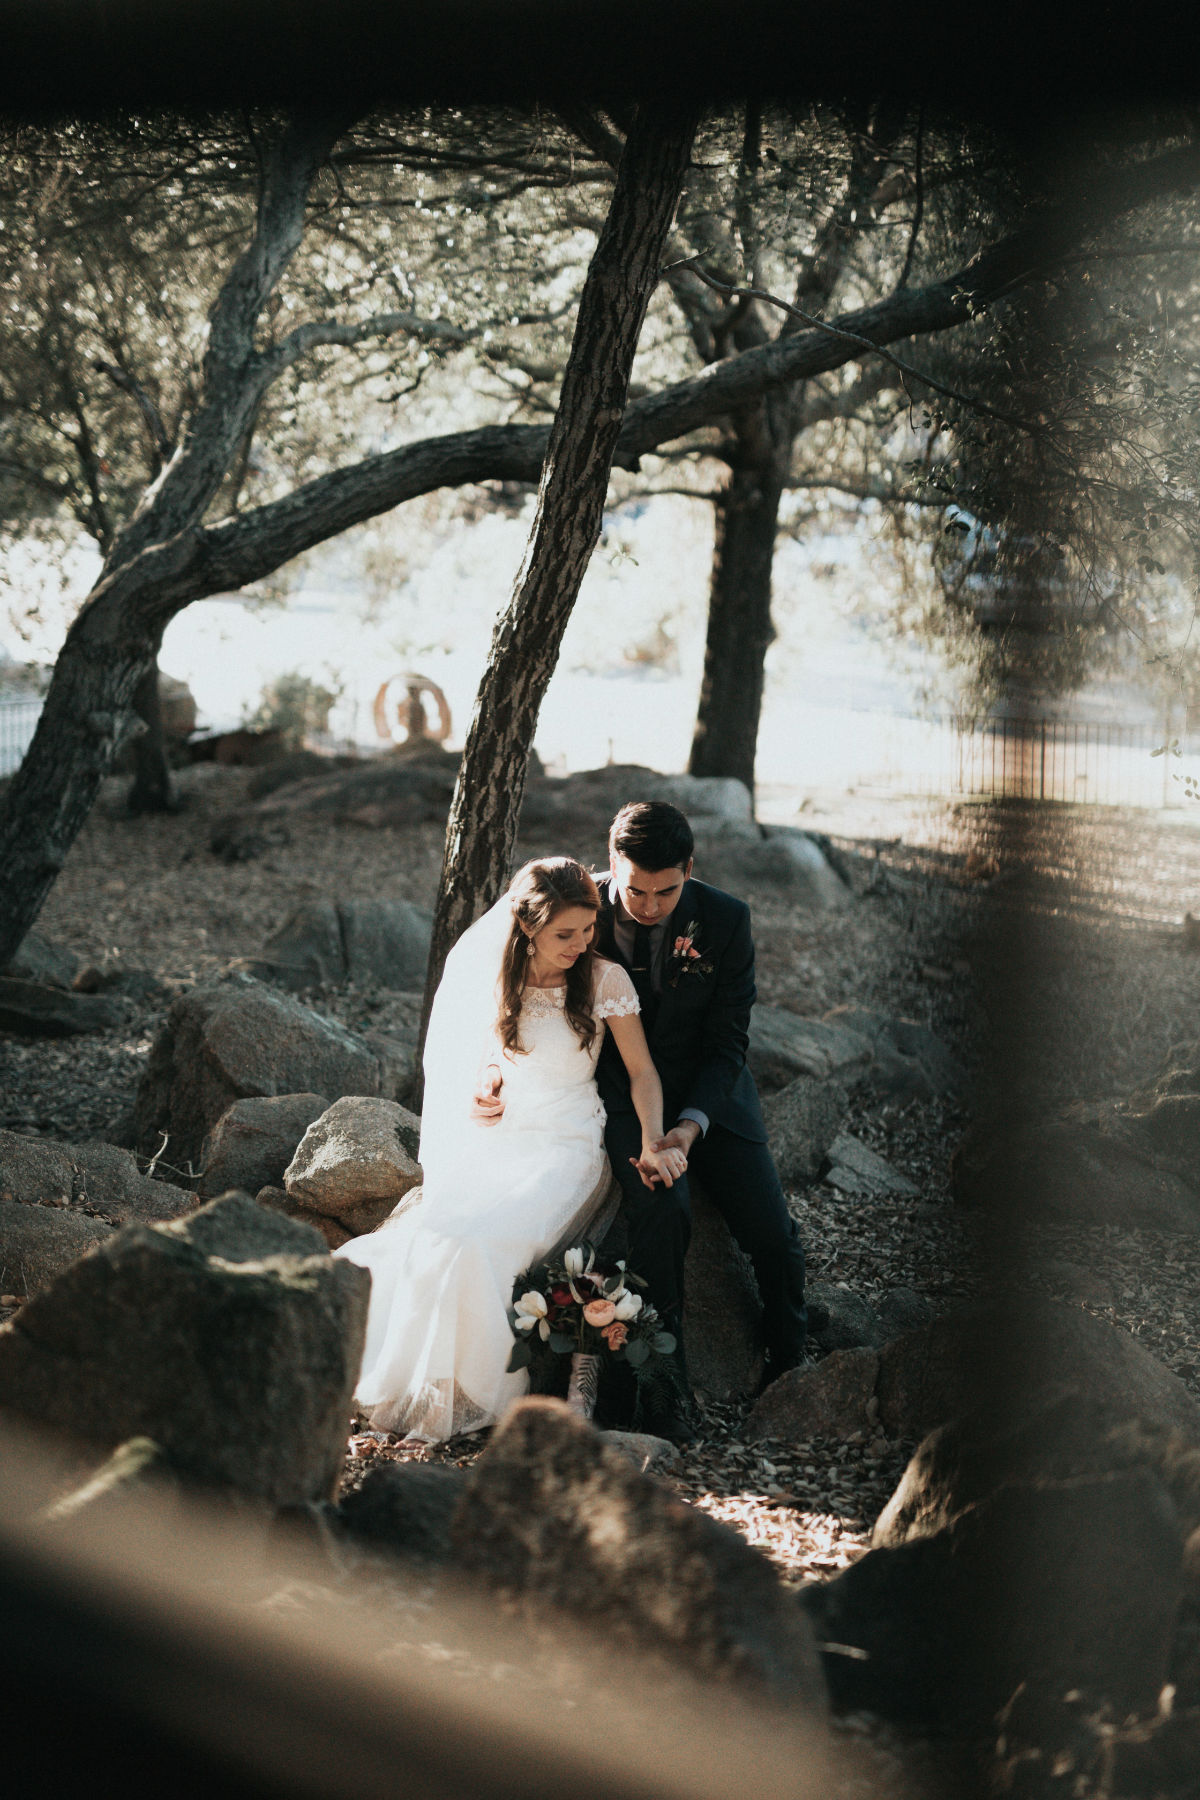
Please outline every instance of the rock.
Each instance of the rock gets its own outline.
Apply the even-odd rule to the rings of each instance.
[[[291,834],[286,824],[277,820],[265,821],[252,811],[234,811],[218,816],[210,830],[208,850],[229,865],[255,860],[271,849],[285,846],[291,842]]]
[[[836,1075],[849,1082],[857,1080],[871,1064],[873,1053],[870,1043],[863,1035],[835,1023],[802,1017],[783,1008],[758,1004],[751,1012],[747,1061],[760,1089],[765,1093],[785,1087],[801,1075],[825,1079]]]
[[[454,768],[382,756],[320,776],[290,782],[258,802],[253,810],[262,818],[282,819],[307,812],[328,815],[341,822],[376,827],[403,827],[428,821],[443,824],[448,814],[455,783]]]
[[[786,1371],[767,1387],[746,1420],[744,1431],[750,1439],[769,1438],[793,1442],[819,1436],[842,1439],[870,1432],[875,1422],[878,1354],[870,1348],[837,1349],[816,1365],[802,1365]]]
[[[1036,1272],[1042,1281],[1052,1286],[1066,1290],[1072,1297],[1084,1300],[1094,1306],[1111,1307],[1115,1302],[1115,1293],[1112,1283],[1092,1269],[1059,1258],[1047,1258],[1039,1264]]]
[[[725,1402],[744,1397],[755,1389],[764,1369],[764,1345],[758,1289],[748,1257],[741,1252],[715,1204],[697,1181],[691,1179],[692,1232],[684,1269],[684,1309],[688,1371],[694,1389],[706,1399]]]
[[[815,1281],[807,1283],[808,1336],[819,1350],[828,1351],[878,1345],[884,1338],[878,1313],[871,1304],[848,1288],[832,1283]]]
[[[896,1019],[873,1010],[848,1005],[836,1007],[824,1015],[824,1023],[853,1032],[869,1041],[874,1058],[865,1080],[874,1091],[897,1103],[965,1093],[967,1082],[966,1072],[953,1054],[930,1029],[913,1021]]]
[[[832,1582],[806,1588],[803,1598],[825,1642],[865,1654],[826,1653],[826,1669],[835,1706],[962,1734],[985,1725],[1022,1682],[1057,1698],[1075,1688],[1106,1702],[1119,1714],[1154,1707],[1167,1674],[1175,1614],[1181,1592],[1179,1527],[1162,1481],[1145,1468],[1058,1483],[1010,1484],[972,1507],[937,1535],[870,1552]]]
[[[196,728],[197,718],[197,704],[188,684],[184,681],[170,676],[160,670],[158,678],[159,702],[162,728],[167,737],[181,741],[187,739]]]
[[[345,756],[328,756],[316,751],[300,749],[285,753],[258,770],[247,783],[246,797],[253,802],[263,799],[292,782],[312,777],[320,777],[357,766],[357,758]]]
[[[333,1104],[308,1127],[283,1177],[288,1194],[311,1209],[348,1224],[353,1213],[355,1231],[372,1230],[423,1178],[415,1156],[419,1145],[420,1120],[395,1102],[349,1095]],[[371,1203],[371,1224],[364,1223],[364,1209]]]
[[[137,1143],[148,1155],[157,1149],[163,1132],[169,1133],[169,1156],[176,1167],[199,1161],[205,1136],[234,1101],[247,1097],[302,1093],[380,1095],[385,1078],[378,1059],[361,1038],[296,1001],[240,974],[196,987],[174,1004],[152,1048],[135,1100]]]
[[[669,1473],[679,1470],[682,1464],[680,1453],[673,1443],[649,1433],[609,1429],[604,1432],[604,1443],[622,1453],[641,1473]]]
[[[1045,1123],[1011,1129],[971,1128],[956,1149],[952,1162],[953,1193],[959,1202],[1037,1219],[1068,1220],[1189,1234],[1200,1230],[1200,1195],[1193,1181],[1151,1163],[1146,1147],[1126,1138],[1116,1109],[1074,1107]]]
[[[423,986],[432,933],[432,915],[404,901],[382,900],[336,902],[321,900],[307,902],[295,910],[246,967],[251,975],[297,990],[321,984],[338,985],[350,979],[363,987],[415,988]]]
[[[366,1545],[424,1565],[438,1565],[449,1558],[451,1523],[464,1486],[464,1472],[452,1466],[390,1462],[377,1462],[366,1474],[359,1488],[345,1497],[337,1507],[333,1525],[340,1534]]]
[[[871,1196],[893,1195],[916,1196],[921,1192],[915,1184],[862,1142],[848,1133],[840,1133],[828,1147],[829,1166],[823,1179],[838,1191],[854,1195]]]
[[[622,1454],[555,1400],[530,1398],[513,1406],[470,1471],[453,1526],[455,1561],[466,1580],[498,1590],[533,1623],[547,1624],[550,1610],[577,1619],[582,1595],[586,1596],[587,1627],[615,1646],[631,1643],[707,1678],[720,1677],[781,1701],[821,1701],[819,1665],[807,1623],[765,1558],[735,1533],[675,1498],[665,1487],[637,1472]]]
[[[855,897],[853,891],[827,857],[822,847],[806,832],[791,827],[766,826],[763,844],[750,852],[742,878],[787,887],[793,901],[819,911],[839,910],[853,904]]]
[[[317,1230],[330,1250],[338,1248],[352,1238],[356,1233],[337,1219],[314,1211],[291,1197],[282,1188],[267,1186],[257,1192],[255,1199],[257,1204]]]
[[[73,952],[51,941],[34,928],[28,932],[10,961],[0,974],[20,980],[68,990],[73,988],[80,969],[80,958]]]
[[[0,1198],[0,1292],[26,1297],[46,1286],[86,1252],[112,1236],[114,1226],[52,1205],[28,1205]]]
[[[196,1199],[188,1190],[144,1176],[131,1153],[107,1143],[67,1144],[0,1131],[0,1198],[33,1207],[50,1201],[85,1210],[117,1225],[137,1221],[146,1222],[177,1217],[194,1209]]]
[[[16,1320],[0,1329],[0,1404],[52,1426],[114,1446],[133,1436],[148,1436],[163,1448],[172,1467],[198,1483],[236,1489],[280,1506],[330,1498],[341,1471],[351,1398],[363,1345],[369,1277],[352,1263],[331,1261],[318,1234],[240,1197],[214,1201],[187,1219],[159,1225],[130,1225],[114,1233],[25,1304]]]
[[[1177,1486],[1182,1460],[1166,1448],[1186,1441],[1141,1426],[1110,1405],[1095,1402],[1075,1389],[1037,1391],[1019,1408],[981,1407],[934,1430],[919,1444],[873,1530],[872,1547],[891,1547],[942,1531],[965,1511],[1011,1481],[1066,1480],[1109,1473],[1137,1462],[1150,1467],[1171,1487]],[[1200,1477],[1190,1507],[1200,1517]],[[1187,1506],[1182,1495],[1176,1495],[1177,1504]]]
[[[206,1135],[201,1153],[200,1196],[210,1199],[234,1187],[255,1195],[262,1187],[282,1185],[285,1171],[309,1125],[329,1107],[325,1096],[309,1093],[265,1097],[252,1097],[234,1102]]]
[[[898,1286],[887,1291],[880,1300],[877,1309],[879,1334],[876,1343],[885,1343],[907,1331],[926,1323],[934,1318],[934,1308],[926,1298],[908,1287]]]
[[[2,976],[0,980],[0,1029],[28,1036],[64,1036],[110,1029],[121,1022],[125,1013],[118,1002],[105,996],[79,994],[37,981]]]
[[[763,1109],[772,1155],[783,1184],[804,1187],[816,1182],[840,1128],[848,1100],[847,1088],[836,1080],[802,1075],[764,1098]]]
[[[1012,1422],[1043,1404],[1054,1392],[1073,1387],[1117,1418],[1133,1418],[1177,1432],[1200,1444],[1200,1405],[1181,1382],[1126,1332],[1068,1304],[1026,1295],[947,1315],[901,1336],[880,1349],[879,1420],[889,1436],[918,1440],[939,1425],[974,1410],[981,1394],[990,1396],[990,1405],[1006,1402]]]

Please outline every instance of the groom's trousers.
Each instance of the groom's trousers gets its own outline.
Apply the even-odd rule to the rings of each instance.
[[[722,1215],[736,1241],[752,1262],[763,1307],[764,1336],[771,1366],[776,1373],[800,1361],[806,1333],[805,1259],[797,1225],[790,1215],[768,1145],[750,1140],[714,1123],[689,1152],[689,1169]],[[641,1129],[635,1115],[620,1112],[607,1120],[605,1136],[608,1154],[624,1197],[628,1228],[627,1266],[647,1281],[647,1296],[670,1327],[678,1329],[682,1316],[684,1261],[691,1233],[691,1196],[687,1176],[670,1187],[647,1188],[629,1159],[641,1153]]]

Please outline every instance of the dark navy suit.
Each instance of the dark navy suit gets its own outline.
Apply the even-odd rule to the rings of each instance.
[[[706,1114],[710,1126],[689,1152],[689,1169],[699,1178],[753,1264],[764,1308],[764,1334],[775,1372],[798,1361],[806,1332],[803,1251],[770,1155],[757,1091],[746,1062],[750,1010],[755,999],[754,952],[748,907],[737,898],[690,878],[667,924],[662,988],[643,1005],[643,1023],[664,1094],[664,1129],[670,1130],[686,1107]],[[606,1148],[626,1201],[629,1268],[647,1279],[649,1297],[673,1328],[680,1323],[684,1260],[690,1235],[691,1209],[687,1178],[648,1190],[628,1159],[640,1152],[641,1136],[624,1065],[610,1035],[601,1050],[596,1080],[607,1112]],[[614,934],[615,884],[610,877],[598,881],[602,898],[595,943],[598,954],[628,967]],[[670,956],[672,944],[694,924],[694,946],[701,954],[684,966]]]

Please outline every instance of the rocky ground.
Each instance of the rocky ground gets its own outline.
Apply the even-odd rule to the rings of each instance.
[[[776,888],[752,891],[762,999],[814,1016],[839,1003],[869,1006],[932,1026],[976,1076],[975,1108],[986,1112],[1006,1084],[1027,1110],[1123,1092],[1154,1073],[1169,1045],[1196,1033],[1200,964],[1179,923],[1200,883],[1200,833],[1188,817],[1092,810],[873,805],[847,800],[806,809],[799,822],[826,835],[860,898],[845,911],[810,912]],[[243,801],[247,772],[200,766],[182,775],[183,810],[153,823],[125,816],[120,784],[110,782],[47,905],[40,925],[105,972],[150,970],[156,984],[128,976],[122,1028],[66,1041],[0,1039],[0,1127],[67,1140],[103,1135],[128,1106],[155,1031],[174,991],[256,949],[299,900],[335,891],[339,898],[396,897],[431,905],[440,864],[441,832],[433,825],[378,831],[294,816],[289,838],[251,862],[222,863],[207,847],[214,818]],[[670,1477],[680,1493],[760,1546],[793,1584],[830,1576],[860,1555],[913,1446],[878,1436],[860,1442],[750,1443],[742,1436],[746,1407],[714,1406]],[[918,1186],[914,1199],[847,1197],[824,1184],[789,1196],[809,1246],[811,1274],[871,1298],[902,1284],[944,1309],[979,1285],[967,1218],[950,1197],[950,1159],[968,1116],[947,1100],[890,1109],[857,1100],[848,1127]],[[1033,1281],[1131,1330],[1200,1395],[1200,1345],[1192,1305],[1200,1270],[1200,1249],[1189,1240],[1101,1227],[1043,1226],[1032,1249]],[[412,998],[355,989],[327,990],[317,1001],[350,1025],[386,1028],[412,1012]],[[477,1439],[413,1450],[357,1433],[347,1456],[347,1486],[377,1457],[467,1463],[479,1453]],[[1002,1017],[1021,979],[1019,1064],[989,1066],[989,1022]],[[556,847],[531,835],[529,853]]]

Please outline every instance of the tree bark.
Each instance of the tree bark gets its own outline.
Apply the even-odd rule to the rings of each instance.
[[[765,401],[751,416],[738,419],[729,479],[718,496],[703,678],[688,769],[695,776],[732,777],[743,782],[753,798],[756,747],[762,706],[765,656],[775,634],[771,616],[772,570],[779,509],[792,455],[791,406]]]
[[[157,661],[140,681],[133,695],[133,710],[146,729],[134,735],[131,746],[134,777],[127,799],[128,810],[135,815],[176,811],[176,800],[167,755],[162,713]]]
[[[690,158],[697,110],[689,104],[640,105],[620,162],[608,216],[586,277],[556,417],[552,426],[529,545],[508,607],[497,624],[463,755],[450,815],[425,996],[422,1043],[434,992],[449,948],[479,913],[497,898],[508,876],[538,714],[584,574],[600,533],[609,474],[627,399],[629,379],[645,313],[659,277],[661,255]]]

